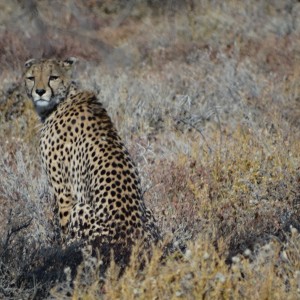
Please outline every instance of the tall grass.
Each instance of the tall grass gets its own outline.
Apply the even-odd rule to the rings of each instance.
[[[0,198],[1,202],[0,294],[4,298],[105,299],[223,299],[299,299],[299,210],[300,192],[299,85],[298,48],[299,28],[297,20],[299,5],[293,1],[268,3],[264,1],[227,1],[223,3],[204,1],[129,1],[126,5],[119,1],[65,1],[63,5],[57,2],[31,0],[23,4],[15,1],[0,6],[0,45],[2,50],[0,58]],[[90,257],[75,248],[62,249],[54,208],[54,202],[39,161],[38,140],[39,123],[22,87],[22,64],[30,57],[66,57],[70,55],[80,58],[73,77],[86,89],[93,90],[107,109],[139,169],[145,200],[154,213],[167,245],[171,239],[174,248],[186,249],[184,253],[175,252],[161,260],[163,249],[155,246],[152,257],[142,270],[134,251],[129,265],[122,277],[118,277],[120,265],[112,263],[105,274],[103,270],[107,257]]]

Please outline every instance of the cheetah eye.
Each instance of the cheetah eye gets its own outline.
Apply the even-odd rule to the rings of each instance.
[[[51,76],[50,75],[49,80],[56,80],[60,77],[58,76]]]
[[[27,77],[28,80],[32,81],[36,78],[34,76],[31,76]]]

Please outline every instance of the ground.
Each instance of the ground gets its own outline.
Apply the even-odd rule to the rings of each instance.
[[[58,1],[35,1],[0,3],[0,109],[0,171],[1,230],[0,291],[4,296],[13,295],[22,298],[52,288],[51,297],[59,299],[63,293],[74,293],[74,299],[84,296],[90,299],[162,299],[171,298],[194,299],[204,298],[213,299],[227,298],[240,299],[298,299],[300,284],[299,266],[300,145],[299,48],[300,26],[300,4],[296,1],[228,1],[218,4],[205,1],[123,1],[65,1],[63,6]],[[103,280],[100,260],[85,260],[78,268],[74,284],[70,284],[72,275],[67,272],[58,284],[49,284],[47,278],[38,280],[35,286],[18,284],[16,278],[33,269],[49,254],[49,248],[59,247],[60,243],[53,211],[53,199],[40,166],[37,150],[39,122],[30,102],[24,96],[21,83],[24,62],[31,57],[62,57],[77,56],[79,60],[75,76],[84,88],[95,91],[110,115],[138,167],[141,177],[145,200],[154,213],[167,239],[184,237],[188,247],[183,257],[172,255],[162,265],[160,249],[154,249],[152,260],[140,271],[134,258],[125,275],[118,279],[118,266],[112,264]]]

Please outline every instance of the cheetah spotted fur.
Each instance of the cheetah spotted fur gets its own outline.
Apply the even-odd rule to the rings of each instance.
[[[31,59],[25,63],[24,81],[27,94],[31,99],[40,118],[43,123],[40,134],[40,151],[42,163],[53,191],[58,211],[60,226],[67,244],[78,240],[92,242],[99,238],[113,242],[120,242],[129,243],[139,239],[157,242],[159,238],[159,232],[152,214],[145,206],[141,193],[139,176],[130,156],[106,111],[96,97],[94,93],[86,91],[77,91],[76,86],[71,80],[71,71],[76,59],[70,58],[63,61],[54,59],[42,60]]]

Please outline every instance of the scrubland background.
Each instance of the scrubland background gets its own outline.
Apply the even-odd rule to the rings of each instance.
[[[291,0],[277,1],[248,0],[244,1],[164,0],[102,1],[98,0],[34,1],[0,0],[0,274],[0,298],[99,299],[300,299],[300,107],[300,2]],[[39,122],[22,86],[23,63],[30,58],[51,57],[64,58],[75,55],[80,60],[73,75],[84,89],[93,90],[107,109],[138,167],[141,176],[145,200],[154,213],[165,237],[187,245],[185,255],[174,254],[160,262],[161,250],[155,248],[152,259],[142,271],[134,258],[122,277],[118,279],[118,266],[112,265],[104,278],[101,268],[101,257],[86,260],[80,266],[75,278],[64,265],[65,253],[51,250],[61,246],[53,209],[54,203],[39,163],[38,144]],[[54,254],[61,275],[47,258]]]

